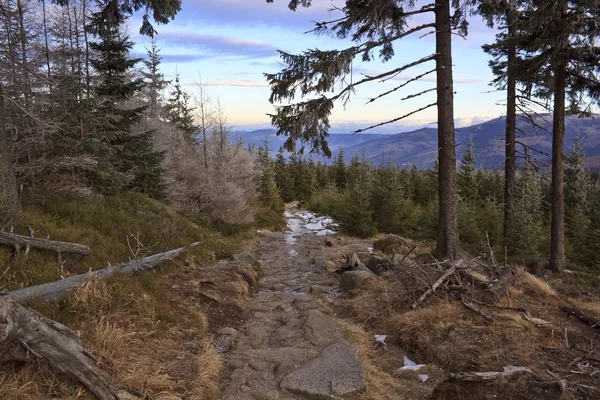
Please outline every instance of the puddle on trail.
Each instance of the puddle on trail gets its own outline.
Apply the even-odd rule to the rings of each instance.
[[[316,216],[313,212],[302,210],[291,212],[286,210],[284,215],[287,220],[288,230],[286,233],[286,242],[291,245],[295,243],[297,237],[308,233],[312,233],[321,236],[335,234],[338,226],[336,222],[332,218],[325,216]],[[293,256],[297,255],[296,250],[290,250],[289,254]]]

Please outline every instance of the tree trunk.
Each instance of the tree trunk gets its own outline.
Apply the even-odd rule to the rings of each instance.
[[[22,66],[22,78],[23,90],[27,106],[31,105],[30,104],[31,98],[31,85],[30,81],[28,68],[27,47],[27,33],[25,28],[25,24],[24,15],[25,13],[22,2],[21,0],[17,0],[16,2],[19,19],[19,30],[20,54]]]
[[[436,251],[439,258],[455,259],[459,257],[458,217],[457,212],[455,135],[453,116],[453,87],[451,41],[450,0],[440,0],[435,8],[436,30],[436,50],[438,130],[439,178],[439,215],[437,245]]]
[[[85,46],[85,63],[86,85],[86,100],[89,100],[91,93],[91,86],[90,63],[90,56],[88,34],[87,21],[88,17],[87,12],[87,0],[82,0],[82,10],[83,30]]]
[[[41,0],[42,5],[43,21],[43,25],[44,37],[45,47],[44,51],[45,55],[47,71],[47,76],[50,81],[51,75],[50,55],[49,46],[47,23],[46,0]],[[51,84],[50,87],[51,90]]]
[[[4,208],[11,212],[17,212],[21,210],[21,204],[16,176],[13,164],[13,155],[11,150],[13,146],[6,130],[6,115],[4,99],[4,94],[2,85],[0,82],[0,209]]]
[[[76,334],[66,326],[51,320],[34,311],[30,311],[19,305],[9,296],[0,294],[0,360],[7,361],[28,361],[36,358],[47,362],[53,367],[70,377],[80,382],[100,400],[116,400],[124,398],[98,368],[95,358],[83,348]]]
[[[27,303],[33,300],[45,302],[56,302],[68,296],[81,287],[92,278],[96,278],[105,279],[116,274],[131,274],[153,268],[167,260],[171,260],[191,247],[197,246],[201,242],[195,242],[190,245],[160,253],[137,260],[123,263],[103,269],[69,277],[58,281],[32,286],[16,290],[8,293],[16,302],[23,304]]]
[[[507,113],[506,122],[505,153],[504,199],[503,237],[505,246],[509,245],[511,236],[513,212],[513,193],[515,184],[516,168],[516,150],[515,146],[516,138],[516,79],[514,70],[516,58],[516,46],[511,43],[508,48],[507,73]],[[509,40],[513,38],[515,30],[514,25],[514,1],[511,0],[507,14],[508,35]]]
[[[25,236],[7,232],[0,231],[0,244],[11,246],[18,250],[22,248],[34,248],[54,251],[60,253],[68,253],[85,255],[86,256],[90,254],[90,250],[88,246],[74,243],[64,242],[32,237]]]
[[[565,232],[564,209],[564,156],[565,112],[566,68],[565,62],[561,61],[556,65],[555,72],[555,77],[553,123],[552,166],[552,182],[551,186],[552,190],[551,234],[550,267],[553,271],[558,272],[562,271],[566,268],[565,251],[565,241],[564,236]]]

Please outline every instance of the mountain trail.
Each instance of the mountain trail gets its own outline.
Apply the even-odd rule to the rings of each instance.
[[[231,328],[223,328],[218,339],[225,353],[226,371],[221,398],[226,400],[311,399],[348,397],[366,390],[365,370],[357,360],[357,352],[347,342],[344,330],[331,316],[332,312],[325,299],[337,293],[337,281],[329,278],[323,270],[326,261],[322,248],[324,229],[314,229],[315,221],[306,221],[300,213],[287,212],[289,231],[277,233],[263,233],[257,256],[264,262],[264,270],[257,293],[249,306],[250,317],[239,331]]]

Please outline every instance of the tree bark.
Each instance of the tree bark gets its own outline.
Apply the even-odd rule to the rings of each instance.
[[[454,98],[452,68],[451,39],[450,0],[442,0],[437,2],[435,10],[436,30],[436,53],[438,132],[439,180],[439,211],[438,232],[436,252],[439,258],[457,259],[460,253],[458,231],[457,199],[456,186],[456,169],[455,136],[453,114],[453,102]]]
[[[560,61],[555,68],[555,83],[554,102],[553,121],[552,164],[552,182],[551,186],[552,194],[551,231],[550,268],[556,272],[561,272],[566,268],[565,247],[564,194],[564,157],[565,111],[566,71],[566,66],[564,61]]]
[[[505,156],[504,197],[503,237],[505,246],[509,246],[511,236],[513,212],[513,193],[515,184],[516,168],[516,150],[515,146],[516,138],[516,79],[514,70],[516,59],[516,48],[515,44],[509,42],[507,58],[507,115],[506,119]],[[510,41],[514,36],[515,29],[514,24],[514,0],[510,0],[509,9],[507,13],[508,37]]]
[[[4,208],[10,212],[17,212],[21,210],[21,204],[16,175],[13,164],[12,144],[10,139],[6,130],[6,114],[3,87],[0,82],[0,209]]]

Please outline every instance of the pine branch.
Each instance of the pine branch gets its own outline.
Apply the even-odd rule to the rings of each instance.
[[[366,104],[369,104],[380,98],[390,94],[404,87],[410,83],[418,80],[429,74],[430,74],[436,71],[436,69],[432,69],[432,70],[426,72],[408,80],[402,84],[394,88],[375,97],[370,99],[369,100]]]
[[[343,96],[350,91],[354,90],[358,85],[391,76],[396,76],[400,73],[415,66],[434,60],[436,59],[436,55],[430,55],[414,62],[407,64],[390,71],[384,72],[380,74],[373,76],[363,75],[366,77],[354,83],[350,84],[345,88],[337,95],[331,98],[335,101]]]
[[[402,116],[391,120],[373,125],[366,128],[360,129],[353,132],[352,133],[354,134],[359,133],[378,127],[388,124],[393,123],[406,118],[419,112],[437,105],[437,102],[428,105],[420,108]]]

